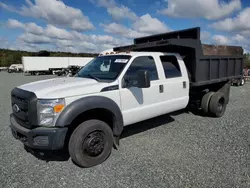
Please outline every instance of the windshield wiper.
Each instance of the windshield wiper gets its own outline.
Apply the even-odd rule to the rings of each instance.
[[[100,79],[90,73],[89,73],[85,76],[88,76],[92,78],[93,79],[94,79],[99,82],[100,80]]]

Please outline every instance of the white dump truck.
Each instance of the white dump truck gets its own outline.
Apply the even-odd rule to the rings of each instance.
[[[113,49],[114,53],[100,55],[84,67],[73,77],[57,78],[28,83],[14,88],[11,93],[11,102],[13,110],[10,116],[11,128],[14,137],[24,143],[27,147],[37,151],[48,151],[65,149],[76,164],[82,167],[90,167],[104,162],[110,155],[113,147],[119,149],[119,139],[125,126],[165,114],[184,109],[190,106],[194,108],[208,116],[219,117],[224,116],[229,99],[231,80],[242,76],[243,58],[243,47],[224,47],[229,52],[231,48],[236,52],[232,55],[218,55],[213,46],[209,46],[216,55],[206,55],[200,40],[200,28],[192,28],[190,29],[139,38],[135,39],[133,45],[117,47]]]

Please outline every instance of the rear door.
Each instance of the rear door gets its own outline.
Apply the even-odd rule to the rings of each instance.
[[[181,57],[180,56],[170,55],[161,55],[158,57],[161,64],[164,72],[163,73],[162,83],[163,85],[163,92],[161,96],[161,100],[164,101],[164,107],[161,109],[164,109],[166,114],[167,113],[185,108],[188,103],[189,99],[189,82],[187,73],[185,65]]]

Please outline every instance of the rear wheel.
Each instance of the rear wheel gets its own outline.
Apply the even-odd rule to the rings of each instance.
[[[211,98],[214,93],[215,92],[209,92],[205,94],[202,99],[201,104],[201,109],[202,109],[204,113],[208,113],[209,111],[209,103]]]
[[[75,163],[81,167],[91,167],[100,164],[106,160],[109,156],[112,150],[113,142],[113,133],[109,125],[102,121],[93,119],[94,120],[89,120],[82,123],[74,130],[70,138],[69,143],[69,153],[72,159]]]
[[[239,86],[241,85],[241,79],[238,79],[236,85]]]
[[[213,94],[210,100],[209,105],[209,110],[211,114],[215,117],[222,117],[224,115],[226,108],[227,103],[226,105],[225,95],[221,92],[217,92]]]

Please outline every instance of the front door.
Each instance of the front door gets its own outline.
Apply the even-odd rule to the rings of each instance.
[[[136,76],[136,72],[143,69],[149,71],[150,73],[151,86],[148,88],[142,88],[132,87],[133,83],[127,84],[131,86],[122,86],[120,90],[122,114],[123,112],[124,125],[132,124],[149,118],[157,116],[159,112],[157,108],[161,101],[161,96],[160,98],[161,92],[160,81],[158,73],[158,69],[152,56],[140,56],[136,57],[130,65],[123,78],[126,79],[127,77],[132,78]],[[128,79],[127,82],[131,82],[136,81],[133,79]]]

